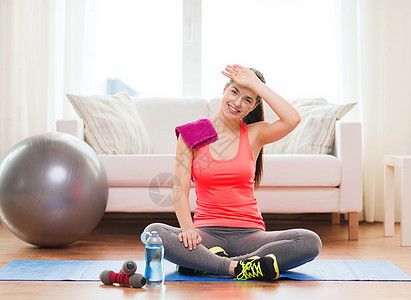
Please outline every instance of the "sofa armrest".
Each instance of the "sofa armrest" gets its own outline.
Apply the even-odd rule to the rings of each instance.
[[[82,119],[68,119],[64,120],[57,120],[56,124],[56,128],[58,132],[61,132],[65,133],[70,134],[82,140],[84,140],[84,123]]]
[[[362,196],[363,192],[362,187],[362,127],[360,122],[356,121],[337,121],[336,124],[335,151],[337,158],[341,161],[342,171],[340,189],[340,213],[351,212],[360,212],[362,209]]]

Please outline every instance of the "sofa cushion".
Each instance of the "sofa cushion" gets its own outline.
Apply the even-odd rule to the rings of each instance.
[[[164,187],[148,190],[147,187],[112,187],[110,190],[110,197],[108,201],[106,211],[111,212],[142,212],[146,213],[151,212],[157,213],[164,212],[174,212],[172,196],[173,191],[172,187]],[[194,188],[190,188],[189,203],[192,212],[195,208],[195,201],[196,197]]]
[[[265,154],[263,157],[263,175],[260,187],[268,186],[289,187],[289,186],[320,187],[332,187],[339,186],[341,179],[341,162],[334,156],[328,155],[306,154]]]
[[[174,130],[176,126],[184,124],[202,118],[208,118],[209,112],[208,105],[208,101],[203,99],[179,98],[133,98],[136,106],[146,127],[153,151],[154,154],[175,154],[177,141]]]
[[[319,213],[340,212],[340,189],[331,187],[302,187],[298,188],[290,187],[276,187],[272,188],[261,188],[256,190],[255,195],[261,212],[264,213]]]
[[[265,187],[269,186],[282,187],[298,186],[301,187],[334,187],[339,185],[341,180],[341,167],[340,162],[336,157],[329,155],[264,155],[264,167],[262,180],[260,186]],[[100,157],[108,175],[109,187],[148,187],[154,189],[158,187],[172,187],[174,181],[175,155],[159,154],[155,155],[101,155]]]
[[[84,133],[86,142],[99,154],[135,154],[150,153],[151,149],[146,129],[133,103],[126,92],[121,92],[111,96],[79,96],[68,94],[66,95],[80,118],[84,120]]]
[[[175,165],[175,154],[153,154],[151,155],[101,155],[99,156],[106,170],[110,187],[149,187],[151,183],[154,186],[173,186],[173,180]]]
[[[290,99],[289,101],[297,110],[301,116],[301,122],[292,132],[282,139],[276,142],[266,145],[264,149],[266,153],[277,154],[295,154],[299,153],[308,154],[328,154],[332,152],[335,134],[335,122],[341,118],[356,105],[356,103],[340,104],[329,103],[324,98],[303,98],[299,99]]]

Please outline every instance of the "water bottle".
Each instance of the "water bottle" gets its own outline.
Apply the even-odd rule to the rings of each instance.
[[[146,261],[145,272],[145,276],[147,280],[149,285],[160,285],[164,283],[165,275],[163,266],[164,254],[164,247],[161,239],[156,231],[152,231],[151,233],[145,232],[141,233],[141,239],[145,245],[145,257]]]

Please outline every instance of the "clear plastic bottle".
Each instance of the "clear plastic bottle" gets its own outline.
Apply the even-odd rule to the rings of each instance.
[[[146,245],[145,248],[145,255],[146,261],[145,272],[145,276],[147,280],[149,285],[160,285],[164,283],[165,276],[163,264],[164,258],[164,247],[161,239],[156,231],[152,231],[151,233],[145,232],[142,233],[141,238],[142,242]]]

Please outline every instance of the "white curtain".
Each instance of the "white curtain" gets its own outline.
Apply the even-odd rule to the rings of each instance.
[[[66,0],[65,12],[64,35],[64,69],[61,71],[64,76],[62,83],[63,87],[61,95],[68,93],[77,94],[89,94],[92,88],[94,64],[94,35],[95,25],[95,0]],[[65,119],[75,117],[76,115],[67,99],[63,98],[59,103],[63,103],[62,114]],[[59,112],[57,112],[57,117],[60,118]]]
[[[51,1],[34,0],[30,1],[22,1],[2,0],[0,4],[0,128],[1,134],[0,138],[1,156],[14,144],[21,139],[38,132],[43,132],[52,127],[54,112],[54,106],[50,98],[54,92],[53,87],[50,83],[53,79],[54,74],[52,66],[54,58],[53,53],[53,34],[52,30],[54,21]]]
[[[384,220],[384,213],[383,156],[389,154],[411,155],[411,5],[411,1],[407,0],[339,0],[341,19],[341,52],[343,93],[350,98],[357,98],[360,103],[360,116],[363,126],[363,162],[364,206],[365,219],[370,222]],[[399,204],[397,200],[396,207],[396,219],[399,220]]]
[[[26,137],[35,134],[54,130],[56,118],[75,116],[64,98],[64,92],[79,93],[87,92],[85,87],[89,78],[91,59],[85,61],[84,57],[92,44],[89,27],[92,22],[90,18],[94,1],[70,0],[0,0],[0,159],[16,143]]]

